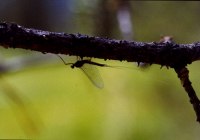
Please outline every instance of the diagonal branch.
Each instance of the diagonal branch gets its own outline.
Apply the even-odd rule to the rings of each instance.
[[[181,83],[185,90],[187,92],[190,99],[191,104],[192,104],[197,117],[197,121],[200,122],[200,101],[197,96],[195,90],[193,89],[191,81],[189,79],[189,70],[185,67],[180,67],[182,68],[175,67],[177,68],[174,68],[181,82]]]

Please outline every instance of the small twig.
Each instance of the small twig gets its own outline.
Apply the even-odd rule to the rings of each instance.
[[[197,96],[194,89],[193,89],[191,81],[189,79],[189,70],[185,67],[182,67],[178,68],[174,68],[186,92],[187,92],[190,99],[191,104],[192,104],[197,117],[197,121],[200,122],[200,101]]]

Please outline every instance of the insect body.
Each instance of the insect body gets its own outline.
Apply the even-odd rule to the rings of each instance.
[[[72,64],[71,67],[72,68],[77,67],[77,68],[81,67],[85,64],[89,64],[103,67],[109,67],[105,64],[102,64],[94,62],[90,60],[78,60],[78,61]]]
[[[104,64],[99,63],[91,61],[91,59],[83,59],[79,60],[74,63],[66,63],[62,58],[61,56],[57,55],[63,62],[65,65],[69,65],[71,64],[71,68],[80,68],[90,80],[95,86],[99,88],[103,88],[104,86],[104,84],[99,72],[97,68],[96,67],[96,66],[103,67],[120,68],[127,68],[129,67],[117,66],[111,66]]]
[[[79,60],[74,63],[67,63],[58,55],[65,65],[67,65],[71,64],[71,68],[80,68],[86,75],[95,86],[99,88],[103,88],[104,86],[103,80],[102,79],[99,73],[97,68],[95,66],[105,67],[109,67],[108,65],[104,64],[97,63],[90,60],[89,59]]]
[[[78,61],[72,64],[71,67],[71,68],[75,68],[76,67],[81,69],[86,75],[95,86],[99,88],[103,88],[104,86],[103,80],[102,79],[98,70],[95,66],[107,67],[107,65],[94,62],[90,60],[78,60]]]

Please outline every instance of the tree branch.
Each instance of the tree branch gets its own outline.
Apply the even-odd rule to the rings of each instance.
[[[176,67],[177,68],[174,68],[178,76],[181,81],[181,83],[185,90],[187,92],[190,99],[190,103],[192,104],[197,117],[197,121],[200,122],[200,101],[197,96],[195,90],[193,89],[191,81],[189,79],[189,70],[185,67],[180,68]]]
[[[25,28],[16,24],[3,22],[4,23],[0,23],[0,45],[11,48],[19,48],[32,50],[39,51],[43,53],[66,54],[70,55],[74,55],[84,57],[92,57],[104,59],[123,60],[135,62],[143,62],[164,65],[173,67],[179,65],[186,65],[200,59],[200,43],[187,44],[163,43],[153,42],[147,43],[130,41],[122,40],[117,40],[105,38],[86,36],[88,35],[74,34],[58,33],[26,28]]]
[[[25,28],[17,24],[4,22],[0,22],[0,45],[6,48],[19,48],[38,51],[44,53],[62,54],[79,56],[82,57],[92,57],[104,59],[123,60],[131,62],[143,62],[153,64],[158,64],[162,66],[168,66],[175,69],[176,72],[181,81],[183,86],[188,94],[191,102],[196,113],[197,117],[197,121],[200,121],[200,102],[193,88],[189,79],[189,72],[186,67],[187,64],[191,64],[192,62],[200,59],[200,42],[189,44],[177,44],[172,41],[168,41],[154,42],[147,43],[131,41],[121,40],[107,39],[109,38],[91,37],[86,35],[76,34],[57,33],[33,29]]]

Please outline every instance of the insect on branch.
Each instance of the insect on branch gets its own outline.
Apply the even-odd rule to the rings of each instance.
[[[150,43],[122,40],[118,40],[100,37],[95,37],[79,34],[75,34],[59,33],[39,30],[30,28],[26,28],[14,23],[0,22],[0,45],[5,48],[20,48],[29,50],[38,51],[44,53],[62,54],[71,55],[82,57],[92,57],[99,58],[104,60],[109,59],[122,61],[123,60],[130,62],[141,62],[149,64],[156,64],[173,68],[176,72],[181,82],[189,97],[197,116],[197,121],[200,122],[200,102],[195,92],[189,79],[189,70],[185,67],[195,61],[200,60],[200,42],[197,42],[189,44],[177,44],[172,41],[170,37],[165,37],[159,42],[148,42]],[[90,61],[83,61],[79,62],[83,65],[88,64],[98,65],[97,63]],[[77,66],[78,64],[74,62],[73,66]]]

